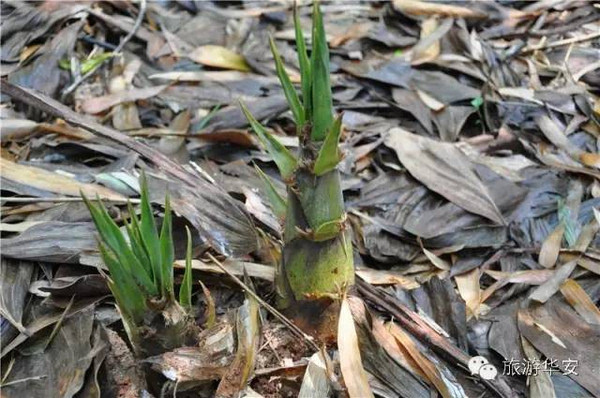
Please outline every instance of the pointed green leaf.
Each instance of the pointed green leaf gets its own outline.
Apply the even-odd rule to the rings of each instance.
[[[149,259],[147,253],[139,235],[139,230],[135,229],[132,220],[132,224],[125,223],[128,235],[131,248],[135,257],[142,263],[149,263]],[[155,279],[153,276],[154,283],[157,284]]]
[[[321,147],[317,158],[315,162],[313,171],[315,175],[320,176],[335,168],[341,159],[340,150],[339,152],[338,142],[341,135],[342,128],[342,113],[335,120],[324,141]]]
[[[133,276],[146,293],[150,295],[157,295],[157,290],[152,280],[151,276],[132,252],[119,228],[109,215],[102,203],[98,199],[99,207],[94,205],[82,194],[85,203],[88,208],[102,240],[114,254],[121,267],[122,267]]]
[[[312,52],[311,57],[312,95],[312,109],[313,125],[311,138],[316,141],[320,141],[324,139],[333,122],[333,114],[332,95],[330,81],[329,52],[321,13],[319,3],[315,2],[313,6]]]
[[[304,123],[304,110],[294,87],[285,69],[280,55],[272,37],[269,37],[269,43],[275,61],[277,74],[281,83],[285,95],[293,115],[296,123],[299,129]]]
[[[305,120],[310,120],[312,114],[311,107],[311,79],[310,62],[308,56],[304,37],[299,18],[297,7],[294,7],[294,20],[295,36],[298,55],[298,59],[301,75],[301,81],[302,95],[305,113]]]
[[[139,261],[143,264],[150,264],[150,260],[148,254],[144,245],[141,238],[139,221],[132,205],[128,200],[127,204],[131,222],[130,224],[125,223],[129,237],[130,245],[132,249],[133,253]],[[156,285],[157,281],[156,277],[152,273],[152,277],[155,285]]]
[[[110,271],[110,277],[109,286],[113,294],[122,313],[129,317],[135,324],[139,324],[143,320],[145,311],[147,309],[144,296],[134,279],[108,251],[106,247],[101,243],[99,243],[99,249],[104,263]]]
[[[263,183],[265,193],[271,205],[273,211],[276,216],[281,220],[285,218],[287,205],[285,201],[279,194],[275,188],[271,180],[258,166],[254,165],[256,171],[258,175]]]
[[[141,179],[141,204],[140,202],[141,211],[140,234],[150,260],[150,264],[143,264],[147,269],[151,270],[151,274],[155,276],[157,289],[161,292],[165,291],[163,279],[160,245],[159,238],[151,204],[150,204],[148,188],[146,177],[142,174]]]
[[[173,272],[174,252],[174,248],[172,234],[172,217],[169,197],[168,192],[165,201],[165,213],[161,230],[160,239],[161,264],[163,287],[164,291],[171,297],[173,297]]]
[[[242,110],[249,123],[258,136],[262,144],[272,157],[274,161],[277,165],[281,174],[284,179],[289,179],[293,174],[297,164],[296,158],[259,123],[248,110],[241,100],[240,105]]]
[[[185,270],[183,280],[180,288],[179,295],[179,300],[182,307],[189,311],[192,306],[192,298],[191,300],[192,292],[192,239],[190,231],[186,226],[187,239],[186,262]]]

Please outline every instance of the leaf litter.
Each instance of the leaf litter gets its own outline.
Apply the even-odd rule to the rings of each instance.
[[[591,1],[471,2],[396,0],[389,2],[323,2],[322,7],[330,49],[334,107],[344,113],[340,168],[359,284],[342,302],[337,344],[316,351],[314,342],[293,332],[244,289],[270,302],[280,247],[282,207],[270,205],[285,189],[275,170],[286,162],[264,154],[238,105],[239,99],[271,133],[272,144],[284,155],[299,146],[292,123],[299,115],[286,107],[287,92],[278,85],[276,69],[286,70],[297,90],[301,67],[295,53],[291,2],[2,2],[2,104],[0,108],[2,207],[0,297],[3,396],[159,396],[161,392],[210,396],[427,396],[600,396],[597,354],[600,350],[599,136],[600,124],[598,23],[600,11]],[[121,226],[130,218],[127,199],[138,213],[139,174],[148,176],[155,217],[164,218],[163,199],[168,191],[174,211],[175,283],[182,283],[186,246],[185,227],[193,229],[192,298],[197,324],[205,325],[197,344],[139,361],[121,338],[123,328],[108,289],[91,218],[81,203],[80,193],[103,200],[111,216]],[[492,381],[467,371],[469,358],[483,355],[499,372]],[[514,362],[545,365],[534,376],[512,371]],[[297,16],[303,26],[309,26],[310,6],[301,1]],[[281,52],[276,64],[269,54],[269,35]],[[231,279],[231,274],[245,279],[241,285]]]

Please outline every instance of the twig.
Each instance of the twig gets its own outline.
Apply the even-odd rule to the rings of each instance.
[[[259,297],[258,295],[236,276],[224,267],[222,263],[213,256],[212,254],[208,253],[208,257],[225,273],[230,277],[245,291],[250,295],[268,311],[276,317],[296,335],[306,340],[307,344],[316,351],[319,351],[319,348],[314,342],[312,338],[306,334],[291,321],[278,311]]]
[[[12,202],[19,203],[25,203],[48,202],[82,202],[84,199],[77,197],[40,197],[42,198],[34,197],[0,197],[0,201]],[[133,204],[139,204],[141,200],[136,198],[126,199],[115,199],[101,198],[100,200],[105,202],[120,203],[125,203],[129,202]]]
[[[538,50],[553,48],[572,44],[587,41],[593,40],[600,37],[600,32],[596,32],[587,35],[569,38],[556,41],[548,43],[543,43],[539,45],[529,46],[523,49],[522,53],[526,53]]]
[[[119,44],[115,49],[113,53],[120,53],[127,42],[130,41],[140,27],[143,21],[146,11],[147,4],[147,0],[141,0],[140,5],[138,16],[132,29]],[[94,68],[85,74],[79,77],[69,86],[62,91],[61,96],[64,99],[68,95],[74,91],[81,83],[93,75],[103,66],[106,61],[105,60],[100,63]]]

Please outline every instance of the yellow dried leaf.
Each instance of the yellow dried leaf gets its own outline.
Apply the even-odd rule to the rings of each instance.
[[[40,190],[62,195],[79,197],[81,192],[90,198],[96,198],[112,200],[126,200],[125,196],[99,185],[87,183],[81,183],[70,177],[39,168],[25,165],[18,164],[4,158],[0,158],[0,167],[2,171],[2,178],[13,181],[18,184],[25,185]]]
[[[479,282],[480,275],[478,267],[471,271],[455,276],[455,279],[458,289],[460,295],[466,303],[467,311],[467,320],[473,316],[478,317],[480,311],[481,293]]]
[[[600,325],[600,311],[582,287],[573,279],[568,279],[561,285],[560,290],[569,304],[589,323],[592,324]]]
[[[19,62],[23,63],[36,53],[42,46],[41,44],[35,44],[37,45],[33,45],[25,47],[22,51],[19,57]]]
[[[413,54],[411,63],[415,65],[435,60],[440,53],[440,49],[441,49],[439,40],[434,40],[430,45],[425,48],[418,50],[415,47],[415,51]],[[422,21],[420,38],[421,42],[433,33],[438,27],[438,18],[435,16],[427,18],[423,23]]]
[[[448,398],[452,397],[448,389],[441,376],[440,372],[432,362],[420,352],[420,350],[409,335],[397,325],[392,322],[386,324],[391,334],[394,336],[398,344],[406,349],[413,359],[430,381],[444,398]]]
[[[395,9],[403,13],[412,15],[423,16],[440,15],[444,16],[468,18],[486,18],[486,14],[479,11],[464,7],[453,5],[444,4],[415,0],[393,0],[392,4]]]
[[[437,112],[441,110],[445,107],[445,104],[441,102],[432,96],[428,94],[427,93],[417,89],[416,92],[418,96],[425,105],[432,110],[436,112]]]
[[[584,152],[579,155],[579,158],[580,162],[586,166],[590,167],[599,168],[600,170],[600,154],[596,153],[594,153]]]
[[[363,367],[359,348],[358,339],[353,318],[347,298],[343,299],[341,306],[338,327],[338,346],[341,372],[350,398],[365,398],[374,397],[369,385],[367,375]]]
[[[190,54],[188,56],[191,60],[197,63],[214,67],[243,71],[251,71],[244,57],[224,47],[216,45],[205,45],[197,48]]]
[[[423,252],[433,265],[434,265],[438,268],[445,271],[450,270],[450,264],[430,251],[422,247]]]
[[[539,264],[546,268],[550,268],[554,266],[558,258],[559,253],[564,232],[565,228],[563,224],[560,224],[546,239],[543,243],[540,252],[538,260]]]

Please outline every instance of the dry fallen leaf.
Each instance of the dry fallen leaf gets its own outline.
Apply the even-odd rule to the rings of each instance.
[[[191,60],[197,63],[209,66],[226,69],[230,69],[247,72],[251,70],[244,57],[224,47],[216,45],[205,45],[197,48],[188,55]]]
[[[571,304],[576,311],[589,323],[593,324],[600,325],[600,311],[582,287],[573,279],[568,279],[561,285],[560,290],[569,304]]]
[[[411,63],[415,65],[430,61],[432,61],[438,57],[441,48],[439,39],[435,40],[430,44],[422,47],[418,45],[423,42],[438,29],[438,19],[436,16],[432,16],[422,22],[421,27],[420,43],[417,44],[413,50]]]
[[[480,312],[481,291],[479,284],[480,273],[479,268],[476,268],[471,271],[465,273],[454,277],[456,282],[459,293],[465,302],[467,309],[467,320],[473,316],[477,318]]]
[[[464,7],[453,5],[436,3],[417,0],[393,0],[392,4],[395,9],[404,13],[412,15],[421,16],[441,15],[446,16],[468,18],[486,18],[486,14],[479,11]]]
[[[153,97],[157,95],[165,89],[167,85],[141,88],[133,88],[129,90],[103,96],[99,97],[95,97],[85,100],[82,104],[82,110],[87,113],[94,114],[102,112],[118,104],[136,101]]]
[[[304,375],[298,397],[299,398],[328,397],[331,392],[331,386],[329,381],[326,363],[323,359],[323,353],[317,351],[310,359]]]
[[[548,369],[542,369],[546,371],[542,371],[536,372],[529,377],[529,388],[530,398],[557,398],[550,374],[548,373]],[[540,362],[541,356],[539,352],[528,342],[526,338],[521,337],[521,342],[525,355],[531,363]]]
[[[571,274],[577,265],[577,261],[573,260],[555,269],[553,275],[545,282],[534,290],[529,296],[530,299],[540,302],[545,302],[559,290],[561,285]]]
[[[490,196],[485,186],[473,170],[472,165],[468,158],[453,144],[437,141],[410,133],[400,128],[392,128],[385,139],[385,144],[395,151],[400,161],[414,177],[431,189],[457,205],[468,211],[485,217],[501,225],[505,225],[506,223],[500,211]]]
[[[0,157],[0,167],[2,170],[2,179],[10,180],[17,184],[24,185],[40,190],[50,192],[55,194],[79,197],[81,193],[92,199],[96,198],[97,196],[101,199],[121,201],[125,201],[126,197],[107,188],[95,184],[85,183],[81,183],[72,178],[40,168],[18,164]]]
[[[352,314],[346,297],[341,304],[338,328],[338,346],[341,372],[350,398],[363,398],[374,397],[368,382],[368,377],[363,367],[358,343],[358,339]]]
[[[540,264],[546,268],[550,268],[554,266],[558,258],[559,253],[565,229],[564,224],[560,223],[550,234],[543,243],[540,252],[538,260],[539,264]]]
[[[452,396],[443,380],[440,372],[433,363],[420,352],[420,350],[409,335],[397,325],[392,322],[390,322],[385,325],[395,338],[398,344],[402,346],[409,354],[427,377],[429,381],[433,384],[444,398],[451,398]]]

